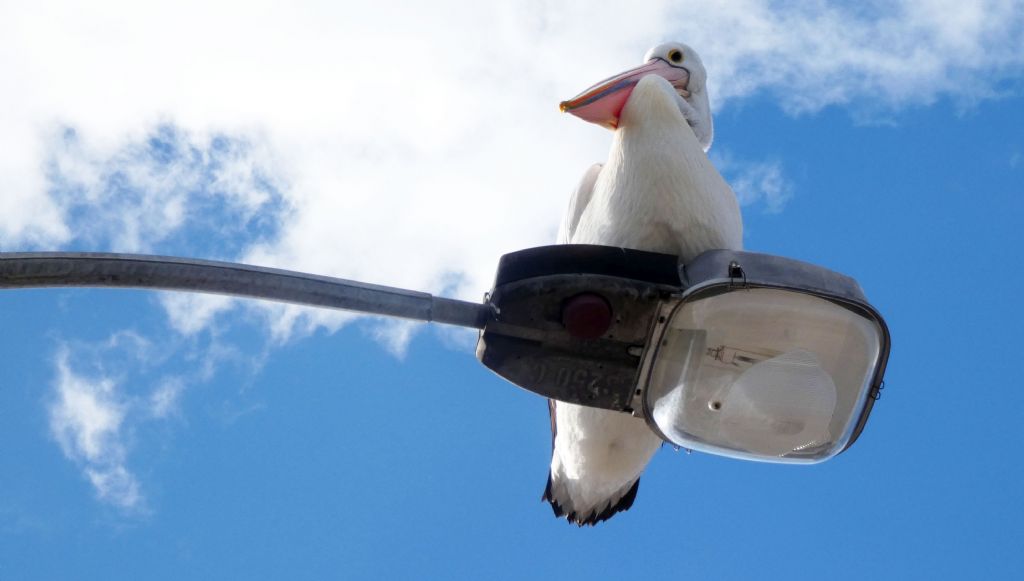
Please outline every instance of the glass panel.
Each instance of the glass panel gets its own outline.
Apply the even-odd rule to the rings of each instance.
[[[696,450],[742,458],[778,462],[820,462],[838,453],[848,441],[864,403],[879,354],[881,333],[876,323],[827,300],[804,293],[774,289],[751,289],[734,291],[686,303],[679,308],[666,328],[645,396],[649,412],[662,433],[677,445]]]

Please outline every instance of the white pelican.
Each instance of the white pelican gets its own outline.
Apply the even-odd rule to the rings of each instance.
[[[676,254],[686,262],[709,248],[741,249],[742,223],[736,197],[706,156],[713,134],[704,67],[695,51],[683,43],[665,43],[648,50],[642,65],[601,82],[561,105],[562,110],[615,131],[607,163],[592,165],[573,194],[559,236],[559,243],[597,244]],[[553,450],[545,496],[555,514],[579,525],[595,524],[631,507],[637,493],[640,474],[662,442],[641,419],[622,413],[550,401]]]

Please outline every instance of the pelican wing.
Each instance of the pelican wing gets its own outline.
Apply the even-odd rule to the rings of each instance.
[[[557,243],[562,244],[567,244],[571,242],[582,215],[590,201],[593,193],[595,184],[604,164],[596,163],[587,170],[570,199],[568,207],[558,234]]]

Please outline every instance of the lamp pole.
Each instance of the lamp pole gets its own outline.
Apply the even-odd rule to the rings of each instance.
[[[485,305],[431,295],[427,293],[299,272],[224,262],[161,256],[108,253],[54,252],[32,252],[28,253],[0,253],[0,289],[59,287],[103,287],[152,289],[209,293],[279,301],[303,305],[339,309],[482,329],[486,323],[488,310]]]

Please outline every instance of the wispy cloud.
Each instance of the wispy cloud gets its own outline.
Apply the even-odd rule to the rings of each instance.
[[[69,227],[65,242],[129,252],[149,252],[162,247],[174,247],[178,251],[213,247],[234,256],[246,245],[274,233],[285,212],[278,190],[281,185],[265,152],[242,137],[219,134],[209,135],[186,132],[172,125],[161,124],[110,149],[95,144],[72,128],[65,127],[47,140],[49,154],[46,160],[49,198],[63,211]]]
[[[688,2],[677,16],[678,30],[706,55],[705,60],[713,72],[713,95],[724,101],[766,91],[793,112],[813,112],[830,105],[848,105],[860,110],[884,112],[910,105],[926,105],[945,97],[964,105],[999,96],[1011,87],[1004,84],[1011,80],[1019,91],[1020,74],[1024,63],[1024,4],[1016,0],[988,0],[968,3],[951,0],[911,0],[857,3],[806,2],[801,3],[746,0],[725,3],[709,1]]]
[[[83,470],[96,491],[99,499],[124,509],[136,511],[144,509],[144,501],[137,478],[123,464],[118,463],[98,467],[88,466]]]
[[[147,514],[150,509],[143,485],[133,467],[133,451],[147,443],[153,428],[166,421],[184,419],[183,404],[190,387],[210,380],[216,372],[233,366],[247,374],[260,367],[264,355],[245,354],[213,337],[182,340],[150,339],[133,330],[121,330],[100,341],[69,340],[59,343],[54,361],[54,379],[47,405],[50,433],[66,457],[78,466],[99,500],[133,516]]]
[[[712,152],[711,158],[732,187],[741,206],[761,207],[767,213],[780,213],[794,195],[795,187],[785,173],[781,162],[777,160],[760,161],[740,160],[727,151]]]
[[[148,409],[150,414],[155,418],[162,419],[175,414],[178,412],[179,400],[186,387],[185,381],[180,377],[175,377],[164,377],[148,397]]]
[[[235,300],[230,297],[217,295],[205,295],[177,292],[166,292],[160,294],[160,302],[168,316],[168,322],[173,329],[179,333],[187,336],[196,334],[211,325],[218,315],[231,309]]]
[[[137,479],[126,467],[126,446],[124,440],[124,422],[127,404],[118,392],[116,382],[108,377],[85,377],[74,372],[69,365],[67,346],[59,351],[56,363],[57,375],[54,388],[54,398],[49,408],[50,429],[66,457],[80,465],[100,499],[127,510],[140,509],[144,503]]]

